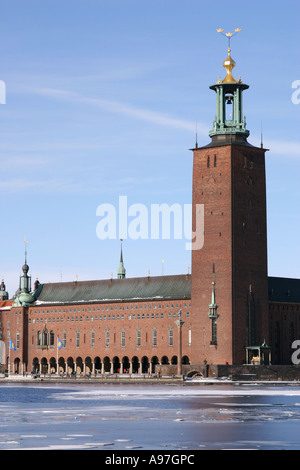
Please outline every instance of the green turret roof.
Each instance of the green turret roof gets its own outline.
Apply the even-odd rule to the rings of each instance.
[[[124,279],[126,276],[126,270],[124,266],[123,257],[122,248],[122,244],[121,247],[120,262],[117,274],[118,279]]]

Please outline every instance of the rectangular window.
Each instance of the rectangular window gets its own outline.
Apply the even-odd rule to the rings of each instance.
[[[124,347],[125,347],[125,330],[122,330],[121,333],[121,346]]]
[[[76,348],[79,348],[80,346],[80,335],[79,331],[76,331]]]
[[[169,331],[169,346],[173,346],[173,328],[170,328]]]
[[[155,328],[153,331],[153,339],[152,343],[153,347],[157,347],[157,331]]]
[[[191,332],[192,334],[191,329],[191,327],[188,332],[188,345],[191,346],[192,337]]]
[[[54,332],[52,331],[50,331],[50,346],[52,346],[53,348],[55,340],[54,336]]]
[[[109,330],[106,330],[106,336],[105,347],[109,347],[110,334]]]
[[[140,347],[141,345],[141,331],[139,328],[137,331],[137,347]]]
[[[217,322],[216,318],[212,318],[212,339],[211,344],[213,345],[217,345]]]
[[[92,329],[91,334],[91,348],[94,348],[95,346],[95,333]]]

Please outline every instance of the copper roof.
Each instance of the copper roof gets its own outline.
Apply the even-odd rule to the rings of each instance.
[[[86,303],[87,302],[110,302],[133,301],[178,299],[191,299],[191,275],[169,275],[171,276],[145,277],[119,279],[115,279],[88,281],[80,281],[43,284],[41,291],[35,303],[36,304]]]

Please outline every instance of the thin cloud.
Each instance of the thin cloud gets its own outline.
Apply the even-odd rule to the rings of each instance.
[[[36,189],[50,191],[54,191],[58,190],[67,192],[71,190],[74,191],[79,187],[78,183],[74,183],[70,182],[55,180],[41,180],[29,178],[16,178],[5,181],[0,181],[0,191],[11,192],[17,192],[25,190]]]
[[[119,114],[153,123],[159,126],[164,126],[187,131],[194,133],[196,128],[195,123],[187,120],[176,118],[167,114],[161,113],[147,109],[138,108],[132,105],[125,103],[97,98],[91,98],[75,92],[61,89],[47,88],[35,90],[35,93],[52,98],[61,100],[65,102],[76,103],[80,103],[85,105],[96,106],[108,112]],[[295,157],[300,157],[300,143],[296,142],[273,140],[269,140],[266,145],[274,155],[283,155]],[[204,124],[197,122],[197,132],[199,136],[208,137],[209,128]]]
[[[269,140],[267,143],[271,154],[278,155],[282,156],[283,155],[286,157],[296,157],[300,158],[300,142],[281,141],[273,140]]]
[[[98,98],[90,98],[75,92],[65,90],[48,88],[34,90],[36,93],[45,96],[61,100],[66,102],[77,103],[99,107],[108,112],[119,114],[146,121],[151,122],[159,126],[165,126],[188,131],[191,132],[195,132],[195,123],[185,120],[173,117],[167,114],[157,112],[146,109],[138,108],[126,103]],[[198,123],[197,130],[200,135],[208,135],[208,127]]]
[[[74,194],[104,194],[120,192],[124,192],[129,186],[142,187],[140,188],[147,187],[151,183],[155,189],[164,182],[164,178],[160,176],[140,178],[135,177],[114,179],[102,181],[100,187],[98,179],[92,180],[76,179],[72,180],[58,179],[43,179],[41,180],[30,177],[14,178],[0,181],[0,192],[11,193],[16,193],[29,190],[47,193]]]
[[[264,138],[263,147],[270,151],[266,154],[271,156],[274,155],[284,156],[286,158],[292,157],[295,158],[300,158],[300,142],[292,141],[288,141],[272,139]],[[257,136],[250,137],[248,141],[252,144],[260,147],[261,143],[261,138]]]

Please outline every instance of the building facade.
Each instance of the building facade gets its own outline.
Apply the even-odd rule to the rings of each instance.
[[[210,135],[211,141],[207,146],[193,149],[193,226],[194,232],[199,207],[204,207],[204,243],[201,249],[192,250],[192,274],[138,278],[126,278],[122,249],[117,279],[42,284],[36,281],[32,289],[26,253],[18,291],[10,300],[3,281],[0,287],[0,361],[3,368],[15,373],[101,374],[106,373],[156,373],[159,365],[169,365],[171,370],[181,374],[183,364],[196,369],[199,364],[240,364],[253,361],[278,364],[290,364],[292,343],[300,333],[300,280],[268,278],[267,267],[266,193],[265,170],[265,148],[252,146],[248,141],[249,133],[243,111],[243,94],[249,86],[233,77],[232,72],[235,64],[228,48],[228,56],[224,63],[226,77],[210,87],[216,94],[216,115]]]

